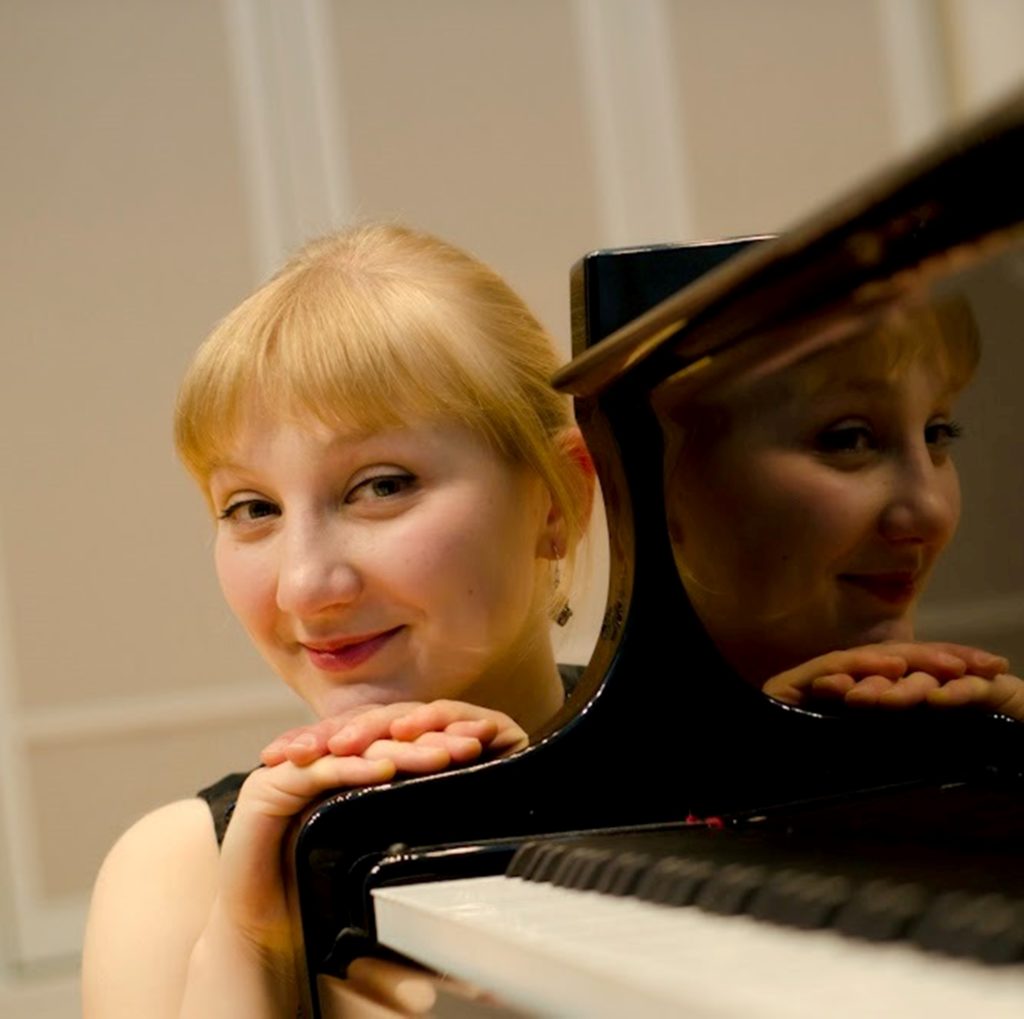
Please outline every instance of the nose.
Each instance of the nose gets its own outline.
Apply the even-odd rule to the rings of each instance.
[[[316,521],[295,522],[281,537],[276,596],[280,611],[303,617],[314,616],[330,609],[350,604],[358,598],[363,588],[361,575],[344,540],[328,522]]]
[[[935,463],[926,446],[909,450],[894,463],[887,500],[880,518],[880,532],[889,542],[927,545],[942,548],[951,537],[958,523],[960,508],[959,482],[951,460]]]

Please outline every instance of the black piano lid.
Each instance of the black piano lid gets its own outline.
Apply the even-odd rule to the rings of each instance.
[[[914,157],[883,173],[770,242],[748,249],[614,331],[608,338],[586,336],[579,322],[573,326],[574,359],[554,376],[555,387],[579,397],[593,396],[628,377],[649,387],[685,366],[787,322],[797,308],[802,316],[824,313],[837,302],[847,306],[861,300],[871,303],[903,287],[916,287],[947,272],[969,248],[984,247],[983,255],[1024,228],[1024,93],[1021,89],[982,118],[946,136]]]
[[[369,878],[381,860],[415,847],[493,843],[566,830],[675,822],[689,815],[750,812],[793,801],[902,783],[982,781],[993,773],[1015,790],[1024,765],[1021,728],[1006,718],[969,713],[820,715],[774,702],[732,674],[696,618],[676,571],[664,516],[662,431],[649,401],[653,387],[713,352],[709,374],[798,348],[800,330],[786,331],[793,322],[822,321],[837,307],[864,309],[944,272],[968,247],[978,258],[1019,230],[1024,214],[1024,93],[984,119],[782,237],[741,250],[744,240],[675,256],[670,248],[641,250],[674,266],[654,291],[642,280],[640,305],[665,297],[722,258],[708,275],[607,337],[585,314],[596,299],[585,266],[574,287],[577,358],[558,374],[558,384],[576,395],[577,415],[596,463],[608,512],[612,573],[602,631],[586,673],[564,709],[519,755],[450,772],[333,794],[312,807],[295,827],[288,856],[297,890],[292,902],[297,948],[311,972],[364,948],[362,938],[374,932]],[[487,852],[465,854],[487,870]],[[307,1003],[316,1015],[315,980]]]

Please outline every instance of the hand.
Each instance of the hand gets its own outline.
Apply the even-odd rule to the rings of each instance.
[[[524,747],[528,741],[526,733],[513,719],[501,712],[457,701],[440,700],[425,704],[418,702],[364,706],[310,725],[289,730],[263,749],[260,757],[264,764],[275,765],[287,760],[297,764],[307,764],[327,754],[361,756],[369,760],[389,759],[401,772],[427,773],[443,769],[451,764],[465,764],[477,759],[486,751],[495,755]]]
[[[403,1017],[431,1014],[440,999],[453,998],[460,1002],[495,1004],[492,997],[474,986],[448,976],[443,977],[413,966],[369,957],[354,960],[348,967],[346,980],[321,974],[317,980],[322,1014],[327,1019],[399,1019]]]
[[[925,701],[932,702],[931,695],[949,683],[970,676],[987,684],[1009,671],[1009,663],[1005,658],[963,645],[938,642],[892,642],[830,652],[773,677],[761,688],[771,697],[797,706],[809,699],[841,699],[850,705],[904,708]],[[959,685],[956,696],[965,697],[969,690],[975,702],[982,703],[983,690],[975,683]]]
[[[957,707],[972,704],[1005,715],[1018,721],[1024,721],[1024,681],[1015,676],[1004,673],[991,678],[973,675],[966,675],[950,681],[930,692],[927,697],[928,703],[938,707]]]
[[[265,961],[276,959],[275,965],[289,969],[291,965],[290,928],[285,889],[279,865],[282,842],[292,819],[326,791],[380,784],[394,778],[396,765],[388,759],[370,760],[358,756],[338,757],[327,755],[307,765],[296,765],[289,761],[252,771],[243,784],[221,848],[216,894],[210,924],[220,937],[230,937],[250,946]]]

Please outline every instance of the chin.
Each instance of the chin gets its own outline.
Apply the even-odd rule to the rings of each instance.
[[[403,701],[416,699],[404,692],[387,685],[370,683],[354,683],[346,686],[337,687],[319,698],[319,702],[314,705],[314,710],[318,717],[326,718],[342,714],[351,710],[367,706],[383,705]]]
[[[912,621],[908,618],[904,617],[899,619],[883,621],[866,628],[847,643],[847,647],[854,647],[870,644],[890,642],[906,642],[914,640],[914,629]]]

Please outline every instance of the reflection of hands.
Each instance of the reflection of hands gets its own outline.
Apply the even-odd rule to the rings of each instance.
[[[935,642],[892,642],[830,652],[773,677],[763,687],[764,692],[785,703],[800,705],[811,699],[842,699],[849,705],[905,708],[924,702],[939,706],[974,704],[1024,720],[1024,683],[1007,673],[1010,665],[1005,658],[963,645]]]
[[[521,748],[527,744],[527,735],[513,719],[501,712],[458,701],[440,700],[428,703],[406,702],[389,705],[370,705],[305,726],[290,730],[265,747],[261,755],[262,763],[272,766],[287,760],[298,765],[309,764],[326,755],[359,757],[371,761],[388,760],[400,771],[417,774],[430,773],[455,764],[471,763],[485,752],[497,754]]]

